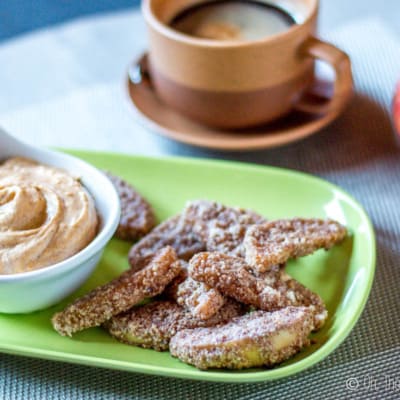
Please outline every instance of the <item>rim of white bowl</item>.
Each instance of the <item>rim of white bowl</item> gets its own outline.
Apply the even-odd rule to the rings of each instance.
[[[118,225],[120,217],[120,204],[119,197],[115,188],[111,181],[106,176],[106,175],[92,165],[78,158],[68,154],[53,150],[43,149],[37,149],[39,153],[71,162],[81,166],[88,171],[88,175],[92,174],[98,176],[104,186],[104,191],[107,193],[109,206],[109,215],[106,220],[97,207],[96,208],[100,218],[102,226],[94,239],[84,248],[74,255],[60,262],[38,269],[32,271],[13,274],[0,275],[0,284],[6,282],[19,282],[44,278],[48,278],[77,268],[104,248],[114,234]],[[98,203],[98,198],[87,188],[88,192],[93,196],[96,206]],[[51,165],[47,161],[42,161],[46,164]],[[64,168],[67,172],[69,168]]]

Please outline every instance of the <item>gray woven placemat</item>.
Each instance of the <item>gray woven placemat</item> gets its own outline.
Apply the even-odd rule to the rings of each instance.
[[[400,299],[398,287],[400,280],[400,205],[400,151],[395,142],[388,113],[394,82],[400,71],[400,48],[373,20],[337,33],[333,39],[352,54],[358,92],[353,103],[339,120],[319,134],[302,142],[281,149],[240,155],[205,152],[165,142],[166,150],[173,153],[200,156],[229,158],[297,169],[320,175],[338,184],[352,194],[364,205],[376,228],[378,249],[378,261],[375,281],[369,301],[360,321],[346,341],[329,357],[309,370],[284,380],[255,384],[228,385],[169,379],[5,355],[0,355],[0,399],[7,399],[160,399],[263,399],[276,398],[311,399],[354,399],[375,398],[396,399],[400,397]]]

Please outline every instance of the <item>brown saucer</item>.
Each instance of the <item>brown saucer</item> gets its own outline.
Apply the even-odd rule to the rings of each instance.
[[[146,54],[130,67],[126,83],[130,102],[132,102],[137,115],[150,130],[180,142],[200,147],[227,151],[231,150],[240,151],[270,148],[280,146],[303,139],[317,132],[331,122],[340,114],[342,110],[338,110],[322,115],[316,115],[294,111],[279,120],[264,126],[234,131],[225,131],[202,125],[181,115],[160,101],[153,89],[148,75],[146,71]],[[309,96],[312,101],[317,103],[328,102],[331,89],[329,82],[317,82]]]

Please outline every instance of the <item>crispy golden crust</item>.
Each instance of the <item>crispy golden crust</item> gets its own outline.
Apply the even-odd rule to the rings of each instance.
[[[167,299],[171,299],[175,301],[176,301],[178,288],[180,284],[188,278],[188,269],[187,271],[188,263],[186,262],[181,260],[177,261],[179,262],[181,266],[181,270],[179,274],[175,277],[171,283],[167,286],[162,295]]]
[[[130,269],[111,282],[90,292],[52,317],[53,327],[62,335],[69,335],[89,327],[103,325],[118,341],[161,351],[171,348],[171,354],[201,369],[214,368],[238,369],[266,365],[270,366],[285,360],[307,345],[309,333],[322,327],[327,318],[327,310],[321,298],[286,273],[283,265],[289,258],[307,255],[320,248],[328,249],[345,237],[346,229],[338,223],[330,220],[306,219],[281,220],[269,222],[253,211],[230,207],[214,202],[199,200],[188,203],[182,213],[167,220],[145,235],[154,224],[154,217],[150,205],[130,186],[118,178],[110,176],[120,195],[123,214],[118,234],[120,238],[129,239],[147,235],[131,248],[129,255]],[[162,299],[142,306],[135,306],[144,299],[163,294]],[[250,305],[261,310],[244,315],[247,310],[245,305]]]
[[[178,286],[176,294],[176,302],[190,311],[194,317],[206,320],[210,318],[218,312],[225,303],[225,299],[219,291],[201,282],[196,281],[189,277]]]
[[[225,302],[225,298],[215,289],[208,286],[203,283],[194,280],[188,276],[187,265],[189,264],[184,261],[180,260],[182,267],[182,271],[168,286],[164,292],[164,294],[167,298],[175,300],[179,305],[190,311],[194,317],[206,320],[216,314]]]
[[[137,190],[125,181],[107,172],[106,174],[113,184],[116,189],[120,199],[121,209],[121,217],[115,236],[123,240],[136,240],[142,237],[152,230],[155,225],[156,221],[154,212],[151,206],[137,191]]]
[[[172,217],[158,226],[145,237],[132,247],[129,254],[129,261],[133,269],[139,270],[157,250],[167,245],[171,246],[176,250],[178,257],[187,261],[195,254],[206,249],[213,251],[218,250],[233,255],[244,256],[243,240],[248,227],[256,223],[264,223],[265,219],[252,211],[238,208],[227,207],[222,204],[201,200],[188,203],[181,215]]]
[[[70,336],[74,333],[90,327],[99,326],[113,316],[125,311],[146,298],[153,297],[161,293],[164,289],[180,272],[180,265],[177,261],[176,252],[170,247],[166,247],[158,252],[146,267],[136,273],[130,270],[126,271],[119,277],[103,286],[97,288],[75,301],[60,312],[55,314],[52,319],[53,327],[62,335],[66,335]]]
[[[140,270],[154,254],[158,250],[166,246],[170,246],[174,248],[179,258],[189,260],[195,254],[205,249],[205,245],[200,236],[192,231],[193,223],[180,215],[176,215],[163,222],[150,232],[147,236],[142,239],[132,247],[129,253],[129,262],[133,270]]]
[[[265,223],[266,219],[253,211],[235,207],[228,207],[220,203],[202,200],[188,202],[183,212],[188,220],[194,221],[193,226],[194,232],[201,236],[205,243],[207,251],[215,251],[234,256],[244,257],[243,239],[248,228],[255,224]]]
[[[236,318],[224,325],[210,328],[185,329],[178,332],[170,341],[170,353],[182,361],[193,365],[200,369],[217,368],[240,369],[267,365],[272,366],[289,358],[309,344],[308,336],[312,328],[312,320],[310,310],[304,307],[289,307],[273,312],[256,311]]]
[[[225,323],[237,316],[243,314],[243,307],[238,303],[230,299],[220,311],[211,318],[207,320],[202,320],[194,317],[191,313],[175,303],[171,301],[157,301],[141,307],[135,307],[127,312],[114,317],[104,325],[113,337],[122,342],[147,348],[152,348],[159,351],[168,350],[170,338],[177,333],[180,329],[211,326]]]
[[[284,268],[275,265],[269,272],[254,276],[250,268],[243,259],[228,256],[218,253],[199,253],[190,262],[189,273],[191,277],[218,289],[224,294],[246,304],[252,305],[265,311],[277,310],[289,306],[309,306],[314,316],[314,330],[320,329],[327,319],[327,311],[323,301],[319,296],[285,273]]]
[[[277,290],[263,279],[257,278],[250,272],[250,268],[242,258],[229,256],[219,253],[202,252],[196,255],[191,259],[189,269],[189,275],[194,279],[204,283],[219,290],[222,294],[226,295],[246,304],[251,305],[264,310],[276,310],[288,306],[290,303],[284,292]]]
[[[309,307],[312,312],[313,316],[314,331],[321,329],[328,317],[328,312],[324,303],[321,297],[288,275],[284,270],[284,268],[277,269],[275,265],[274,269],[266,273],[259,274],[258,277],[265,280],[267,284],[282,293],[285,293],[286,298],[288,299],[291,306],[302,306]]]
[[[289,220],[278,220],[251,227],[247,230],[244,241],[245,254],[245,258],[248,263],[261,272],[265,272],[273,265],[284,263],[291,258],[305,256],[312,253],[316,250],[321,248],[328,249],[345,238],[347,231],[345,227],[333,220],[309,219],[296,218]]]

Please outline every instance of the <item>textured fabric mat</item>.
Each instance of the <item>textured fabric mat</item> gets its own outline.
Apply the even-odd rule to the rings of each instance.
[[[400,299],[398,287],[400,280],[400,150],[395,141],[388,112],[396,79],[400,77],[400,45],[377,21],[367,20],[342,28],[331,35],[330,39],[348,51],[352,57],[356,81],[357,93],[353,102],[344,115],[328,128],[307,140],[279,149],[251,153],[231,154],[203,151],[171,142],[146,133],[150,139],[145,139],[146,148],[129,135],[132,127],[119,125],[127,140],[121,143],[114,142],[102,127],[94,125],[91,105],[93,101],[105,101],[101,106],[113,110],[117,114],[104,115],[101,124],[109,130],[113,123],[128,123],[128,119],[117,121],[124,112],[119,110],[115,97],[106,97],[107,90],[117,93],[115,87],[103,86],[104,97],[94,99],[90,88],[83,102],[87,107],[80,111],[79,118],[75,118],[60,98],[57,109],[45,104],[3,116],[0,122],[22,137],[26,131],[40,143],[68,145],[68,139],[73,146],[73,133],[83,128],[99,128],[96,132],[98,148],[160,154],[174,154],[226,158],[298,169],[321,176],[343,187],[362,203],[373,220],[377,232],[378,259],[375,283],[365,311],[352,333],[338,349],[322,362],[309,370],[284,380],[255,384],[229,385],[176,380],[31,359],[0,354],[0,399],[161,399],[321,399],[362,399],[366,398],[395,399],[400,398]],[[59,128],[64,133],[58,142],[51,134],[57,126],[57,121],[49,114],[58,111],[63,123]]]

